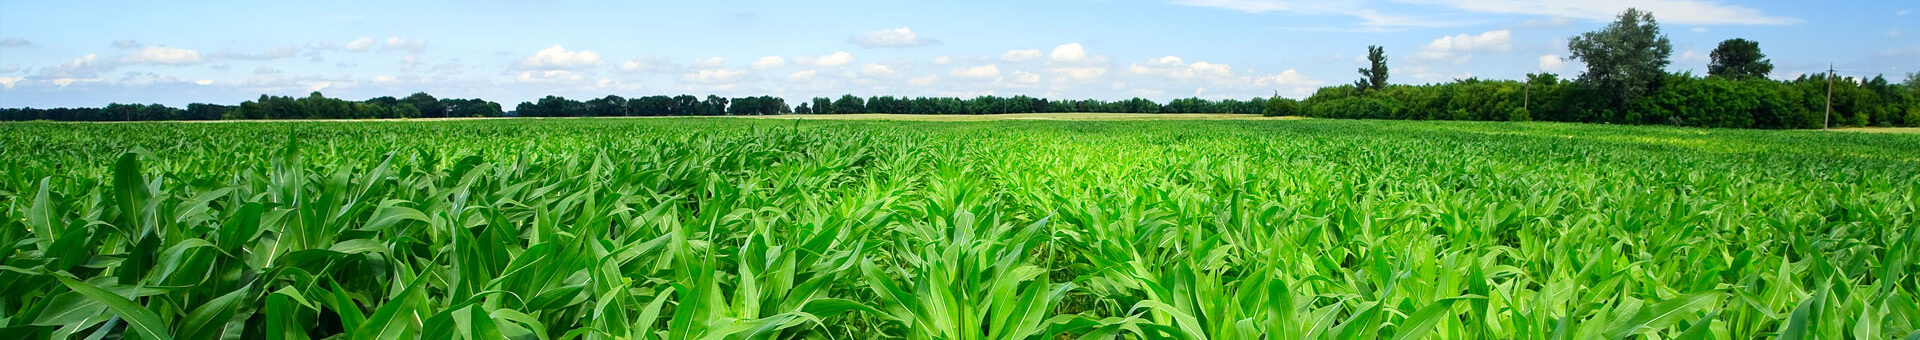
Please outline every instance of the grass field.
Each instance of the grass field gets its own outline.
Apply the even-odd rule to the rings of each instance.
[[[1046,121],[960,122],[708,119],[569,119],[391,122],[0,124],[0,334],[23,338],[266,339],[344,338],[681,339],[1323,339],[1886,339],[1919,337],[1920,135],[1711,130],[1567,124],[1308,120]]]

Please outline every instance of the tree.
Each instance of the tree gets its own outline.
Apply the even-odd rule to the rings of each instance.
[[[834,113],[848,114],[859,113],[867,113],[864,99],[850,94],[848,94],[833,102]]]
[[[1580,83],[1601,93],[1611,99],[1613,108],[1622,109],[1635,100],[1645,95],[1662,80],[1665,74],[1664,69],[1670,62],[1672,48],[1670,40],[1660,32],[1659,26],[1651,13],[1630,8],[1619,15],[1617,21],[1598,31],[1584,33],[1569,40],[1569,48],[1572,58],[1586,63],[1586,71],[1579,78]]]
[[[1371,67],[1359,69],[1359,73],[1364,77],[1356,82],[1356,88],[1361,91],[1376,90],[1383,90],[1387,84],[1388,78],[1388,67],[1386,63],[1387,58],[1384,54],[1384,48],[1380,46],[1368,46],[1368,59]]]
[[[1757,42],[1738,38],[1722,41],[1710,54],[1712,61],[1709,67],[1709,76],[1737,79],[1748,78],[1764,78],[1773,71],[1774,66],[1761,51]]]

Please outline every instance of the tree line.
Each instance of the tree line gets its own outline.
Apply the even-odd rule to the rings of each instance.
[[[1323,88],[1293,108],[1279,107],[1272,114],[1335,118],[1416,120],[1547,121],[1733,128],[1795,129],[1834,126],[1920,126],[1920,73],[1909,74],[1903,83],[1892,83],[1883,76],[1865,78],[1830,76],[1826,74],[1803,75],[1791,80],[1778,81],[1767,78],[1774,68],[1754,40],[1729,39],[1715,47],[1707,76],[1665,72],[1673,48],[1650,13],[1630,8],[1606,28],[1570,38],[1569,45],[1573,58],[1586,63],[1586,69],[1577,79],[1565,80],[1552,73],[1529,74],[1525,80],[1460,79],[1450,83],[1421,85],[1385,85],[1388,74],[1383,50],[1376,46],[1369,47],[1370,67],[1359,70],[1362,78],[1354,84]],[[1831,90],[1831,118],[1827,115],[1829,86]]]
[[[665,96],[650,96],[628,99],[613,94],[602,98],[588,100],[583,102],[558,96],[547,96],[535,101],[519,103],[513,115],[528,117],[598,117],[621,116],[680,116],[773,115],[793,113],[793,109],[786,104],[785,99],[767,96],[731,98],[709,95],[703,99],[691,95]]]
[[[1256,114],[1264,111],[1269,98],[1211,100],[1199,98],[1174,99],[1164,104],[1142,98],[1108,101],[1094,99],[1076,100],[1057,100],[1020,95],[1011,97],[983,96],[967,99],[952,97],[911,97],[876,96],[864,98],[848,94],[837,98],[818,97],[795,108],[793,112],[801,114],[939,114],[962,115],[1030,113],[1227,113]]]
[[[499,104],[479,99],[440,99],[425,93],[416,93],[403,98],[384,96],[361,101],[352,101],[326,97],[317,91],[303,97],[261,95],[258,99],[234,105],[191,103],[183,109],[157,104],[112,104],[97,108],[0,108],[0,120],[11,121],[45,120],[56,121],[147,121],[170,120],[258,120],[281,119],[385,119],[408,118],[494,117],[505,116]]]

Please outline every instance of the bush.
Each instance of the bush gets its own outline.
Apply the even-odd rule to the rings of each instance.
[[[1508,121],[1520,122],[1531,121],[1531,113],[1527,108],[1521,107],[1523,108],[1515,108],[1508,117]]]

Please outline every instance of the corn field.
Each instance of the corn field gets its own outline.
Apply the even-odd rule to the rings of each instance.
[[[265,123],[3,124],[0,132],[0,338],[177,339],[1075,339],[1920,339],[1920,135],[1714,130],[1527,123],[1333,121],[933,122],[790,122],[696,119]]]

